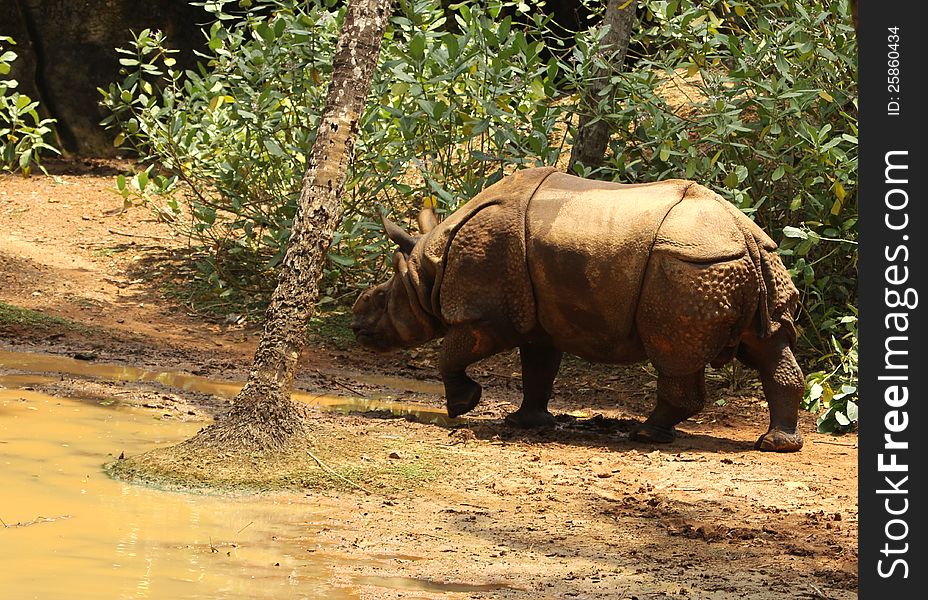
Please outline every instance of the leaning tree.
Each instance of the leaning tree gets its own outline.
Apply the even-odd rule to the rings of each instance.
[[[333,66],[327,99],[305,174],[286,254],[279,270],[279,279],[267,310],[264,328],[246,384],[234,399],[229,414],[203,430],[190,443],[215,446],[261,450],[279,449],[295,436],[305,432],[307,425],[303,409],[290,399],[297,362],[307,336],[309,320],[319,293],[319,285],[334,231],[342,216],[342,194],[359,122],[373,78],[393,0],[349,0],[333,60]]]

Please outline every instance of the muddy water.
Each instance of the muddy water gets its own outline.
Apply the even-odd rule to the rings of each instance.
[[[150,381],[185,390],[209,394],[225,398],[232,398],[239,392],[243,384],[239,382],[219,381],[184,373],[165,371],[155,371],[120,365],[84,361],[66,357],[0,350],[0,368],[37,373],[55,373],[117,381]],[[293,393],[293,399],[330,410],[342,412],[388,411],[398,416],[407,416],[423,422],[444,425],[454,423],[444,411],[433,407],[393,401],[389,395],[371,398],[332,396],[297,391]],[[440,384],[390,377],[381,377],[359,374],[357,378],[359,382],[424,393],[444,394]],[[0,375],[0,385],[10,385],[22,380],[24,375]],[[36,376],[26,374],[25,379]]]
[[[301,496],[236,497],[180,494],[134,486],[109,479],[99,467],[123,451],[130,455],[191,436],[201,424],[154,420],[150,412],[122,408],[117,411],[24,390],[4,389],[0,391],[0,517],[4,525],[0,530],[0,587],[5,598],[199,598],[358,597],[349,589],[332,587],[328,565],[313,560],[313,532],[329,522],[336,508]]]
[[[432,592],[482,592],[493,588],[396,577],[333,581],[334,567],[350,562],[316,534],[323,528],[338,528],[340,508],[335,500],[293,494],[227,496],[179,493],[132,485],[107,478],[100,466],[124,452],[131,455],[187,438],[203,424],[156,419],[150,410],[108,406],[49,396],[27,388],[49,381],[49,377],[19,374],[0,377],[0,598],[132,599],[137,598],[241,599],[284,598],[359,598],[361,586]],[[75,360],[70,373],[136,380],[139,372],[121,367],[82,364]],[[14,365],[6,352],[0,366],[62,372],[60,358],[49,364],[36,365],[49,357],[17,356]],[[365,564],[389,566],[390,555],[373,555]],[[185,383],[206,384],[186,375]]]

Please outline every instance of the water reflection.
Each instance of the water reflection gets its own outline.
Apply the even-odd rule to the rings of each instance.
[[[185,373],[154,371],[128,366],[82,361],[67,357],[4,351],[0,349],[0,368],[12,369],[37,373],[56,373],[118,381],[153,381],[171,387],[213,395],[225,398],[233,398],[243,386],[242,382],[218,381]],[[445,425],[454,423],[443,409],[421,405],[393,401],[389,396],[370,398],[335,396],[302,392],[293,392],[292,399],[338,412],[356,412],[383,411],[429,423]],[[442,394],[442,388],[439,384],[399,378],[359,375],[358,380],[365,383],[387,386],[393,389]],[[12,387],[53,383],[55,379],[44,375],[0,374],[0,385]]]

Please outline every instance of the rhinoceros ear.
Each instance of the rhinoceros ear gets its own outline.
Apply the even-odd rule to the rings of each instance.
[[[417,219],[420,233],[424,235],[430,232],[438,223],[438,218],[434,206],[428,205],[419,212]]]
[[[402,252],[407,255],[410,254],[416,242],[416,239],[396,224],[387,218],[385,213],[381,212],[381,218],[385,232],[390,239],[397,244]]]

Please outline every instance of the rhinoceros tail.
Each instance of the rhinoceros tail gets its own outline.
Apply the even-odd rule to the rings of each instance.
[[[738,222],[741,226],[745,241],[746,247],[755,271],[755,279],[759,288],[758,301],[758,310],[760,318],[761,336],[766,337],[772,333],[772,322],[770,316],[769,295],[767,291],[767,281],[763,274],[763,261],[758,241],[751,232],[744,227],[742,223]]]
[[[791,345],[795,345],[796,339],[795,319],[798,313],[799,301],[799,294],[786,268],[773,247],[769,249],[759,245],[763,285],[766,310],[767,320],[764,325],[765,335],[772,335],[780,331],[784,331],[788,337]]]
[[[741,223],[747,250],[755,269],[758,292],[758,312],[761,337],[768,337],[782,330],[786,333],[791,345],[795,344],[796,334],[794,321],[798,306],[798,292],[779,256],[776,252],[776,244],[751,221],[745,218]]]

